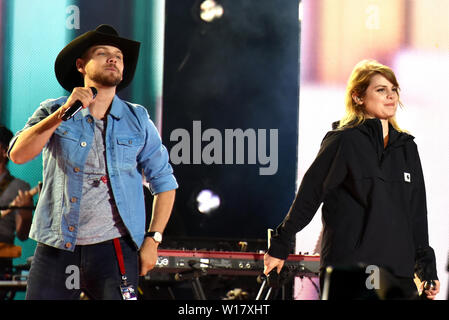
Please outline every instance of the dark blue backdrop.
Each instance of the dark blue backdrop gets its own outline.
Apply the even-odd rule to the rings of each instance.
[[[166,17],[164,67],[163,114],[163,141],[169,150],[178,142],[169,140],[171,131],[184,127],[193,137],[192,122],[200,119],[203,131],[209,128],[216,128],[223,134],[225,129],[277,129],[279,134],[278,172],[273,175],[259,175],[259,165],[206,165],[180,164],[173,167],[180,184],[172,218],[166,233],[190,237],[229,238],[238,240],[253,239],[266,239],[267,229],[276,227],[287,212],[294,197],[296,177],[299,85],[299,39],[298,2],[279,0],[219,1],[225,10],[222,18],[209,24],[201,21],[192,9],[201,2],[191,0],[185,1],[167,0],[166,5]],[[195,198],[198,191],[208,187],[219,193],[223,202],[219,211],[208,215],[200,214],[196,208]]]

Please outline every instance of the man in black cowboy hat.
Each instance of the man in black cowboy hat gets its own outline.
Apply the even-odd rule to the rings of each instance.
[[[27,299],[79,299],[81,290],[92,299],[125,299],[137,287],[139,264],[140,260],[140,275],[144,275],[155,266],[157,259],[157,248],[172,210],[177,183],[168,160],[168,152],[162,144],[160,137],[145,108],[122,100],[116,95],[117,91],[125,87],[131,82],[136,68],[140,43],[120,37],[111,26],[101,25],[71,41],[59,54],[55,62],[55,71],[58,81],[67,91],[71,92],[70,96],[44,101],[28,121],[24,128],[15,135],[10,144],[9,157],[14,163],[24,163],[43,153],[43,185],[29,237],[38,241],[28,280]],[[154,195],[153,214],[148,232],[145,232],[145,212],[142,182],[142,172],[146,178]],[[78,112],[73,112],[73,106],[78,103],[84,107]]]

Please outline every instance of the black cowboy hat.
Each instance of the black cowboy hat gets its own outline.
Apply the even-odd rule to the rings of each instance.
[[[124,68],[123,79],[117,87],[117,92],[129,85],[134,76],[139,54],[140,43],[129,39],[119,37],[117,32],[112,26],[103,24],[94,29],[81,35],[73,40],[61,50],[55,61],[55,70],[56,78],[63,88],[70,92],[76,87],[84,87],[84,80],[81,73],[76,69],[76,59],[81,57],[89,48],[95,45],[110,45],[118,48],[122,51],[124,58]]]

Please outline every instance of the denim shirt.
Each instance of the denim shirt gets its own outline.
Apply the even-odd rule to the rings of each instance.
[[[152,195],[178,188],[169,159],[167,150],[163,145],[157,130],[144,107],[126,102],[115,96],[108,115],[105,138],[108,175],[117,208],[121,217],[135,244],[139,248],[144,240],[146,214],[142,182],[142,173],[146,176]],[[29,237],[39,242],[62,249],[74,251],[78,228],[80,200],[82,194],[83,174],[84,165],[93,141],[94,129],[94,122],[88,108],[77,113],[73,118],[61,123],[42,150],[43,170],[43,185],[34,215]],[[27,122],[24,128],[15,135],[10,144],[10,149],[21,132],[43,120],[66,102],[67,96],[44,101]]]

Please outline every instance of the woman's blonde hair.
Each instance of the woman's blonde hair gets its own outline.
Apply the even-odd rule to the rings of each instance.
[[[361,124],[365,121],[366,117],[364,106],[356,103],[353,98],[353,94],[354,94],[361,98],[364,96],[369,85],[372,77],[377,74],[381,74],[397,88],[399,96],[399,85],[392,69],[374,60],[361,60],[353,69],[348,81],[345,94],[345,107],[346,111],[344,117],[340,120],[338,128],[349,127],[354,127]],[[400,129],[394,116],[388,120],[394,128],[399,131],[405,131]],[[400,99],[398,104],[402,107]]]

